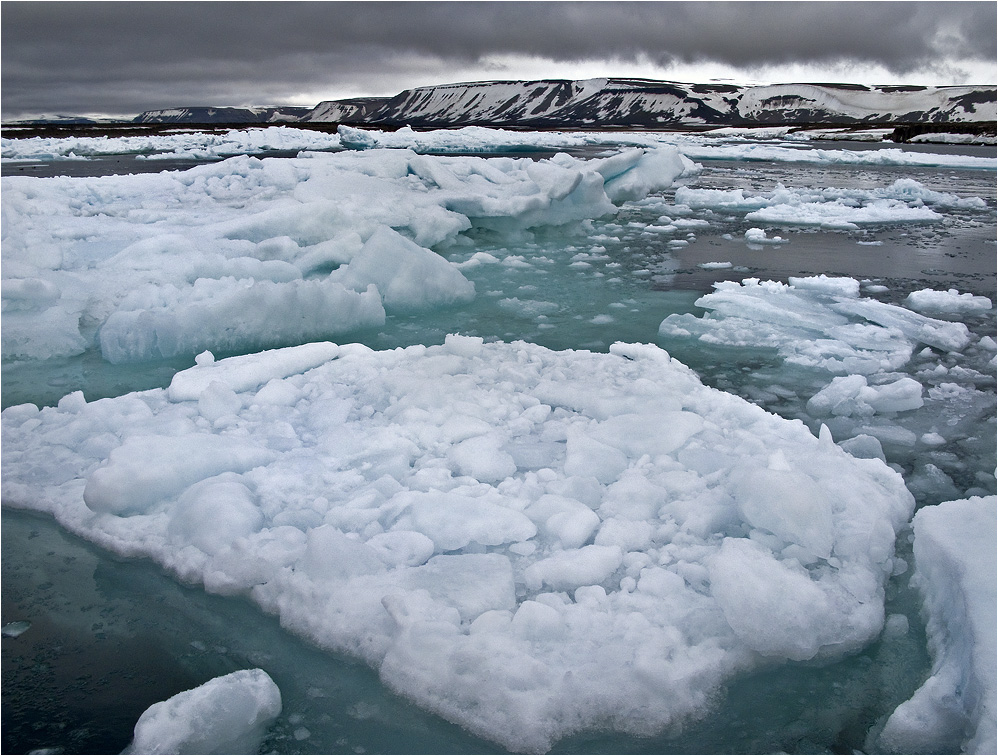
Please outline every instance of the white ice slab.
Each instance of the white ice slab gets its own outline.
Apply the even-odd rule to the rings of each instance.
[[[930,653],[933,658],[932,674],[911,699],[898,706],[880,736],[881,746],[894,753],[927,753],[954,752],[988,754],[996,752],[996,687],[996,646],[996,595],[998,591],[996,549],[998,498],[991,496],[947,502],[919,510],[914,519],[915,582],[919,588],[928,619],[927,630]]]
[[[909,520],[914,503],[900,476],[878,459],[856,459],[804,427],[702,384],[694,373],[654,346],[617,344],[605,355],[448,335],[444,345],[378,352],[353,344],[307,354],[291,349],[212,362],[207,356],[174,379],[177,390],[156,390],[88,403],[77,393],[53,408],[13,407],[3,412],[3,502],[50,512],[68,529],[119,553],[145,556],[211,591],[245,596],[320,646],[357,655],[376,668],[385,684],[433,711],[515,751],[542,751],[567,734],[594,726],[647,734],[707,711],[714,695],[733,676],[773,661],[833,658],[866,645],[883,627],[884,582],[892,574],[895,532]]]

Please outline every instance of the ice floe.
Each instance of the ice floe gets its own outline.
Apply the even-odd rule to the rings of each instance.
[[[895,534],[910,518],[914,503],[900,476],[878,459],[857,459],[796,421],[783,420],[728,393],[705,387],[695,374],[655,346],[616,344],[607,355],[449,335],[442,346],[376,351],[361,346],[322,344],[219,360],[204,355],[165,388],[91,402],[74,393],[56,407],[14,406],[2,413],[4,503],[50,511],[66,528],[120,554],[150,557],[184,580],[203,583],[209,591],[246,596],[322,647],[355,654],[379,670],[385,684],[454,722],[517,751],[545,751],[561,736],[595,727],[650,734],[704,713],[718,690],[731,676],[775,661],[833,658],[866,645],[883,629],[884,582],[892,574]]]
[[[822,189],[792,188],[779,184],[770,192],[748,193],[743,189],[726,190],[678,187],[675,196],[675,204],[695,210],[709,210],[744,213],[745,221],[784,225],[816,226],[827,229],[853,230],[866,225],[942,221],[944,216],[935,208],[973,212],[987,210],[987,203],[979,197],[964,197],[929,189],[913,179],[898,179],[889,186],[871,189],[826,188]]]
[[[615,214],[618,204],[665,188],[696,166],[670,148],[629,150],[605,159],[582,161],[563,155],[539,163],[528,159],[420,156],[409,151],[321,154],[295,159],[235,158],[183,172],[90,178],[3,178],[3,358],[41,359],[79,354],[96,345],[105,359],[117,363],[193,355],[205,349],[233,352],[311,341],[383,324],[387,313],[405,313],[464,304],[475,297],[474,286],[458,268],[430,249],[476,226],[509,231],[575,222]]]
[[[258,752],[267,728],[281,714],[282,704],[280,690],[267,673],[259,668],[234,672],[211,680],[196,688],[179,693],[168,700],[151,705],[141,716],[135,726],[133,739],[124,754],[213,754]]]
[[[985,461],[983,469],[970,469],[952,449],[972,450],[983,460],[994,460],[993,439],[976,425],[981,421],[993,428],[995,344],[990,336],[975,336],[962,320],[988,318],[993,313],[988,298],[966,299],[957,292],[913,291],[913,301],[941,302],[946,320],[860,295],[860,282],[852,278],[791,277],[788,283],[747,279],[713,284],[715,290],[695,302],[707,311],[704,315],[672,314],[660,323],[660,343],[681,352],[682,345],[734,350],[742,361],[779,360],[781,379],[775,382],[771,369],[757,369],[758,379],[745,382],[744,394],[766,405],[782,405],[781,412],[805,421],[815,431],[822,427],[856,457],[887,459],[906,471],[909,488],[924,502],[934,503],[956,497],[988,494],[993,478],[993,462]],[[974,302],[971,309],[960,313],[966,302]]]
[[[923,597],[929,647],[933,659],[932,674],[913,696],[895,710],[880,735],[879,746],[893,753],[993,753],[996,749],[996,603],[996,561],[995,542],[997,499],[992,495],[948,502],[920,509],[914,519],[915,582]]]
[[[136,155],[146,159],[185,159],[208,160],[260,152],[319,150],[332,150],[341,148],[338,135],[311,130],[272,126],[264,128],[233,129],[222,132],[184,131],[177,133],[134,136],[62,137],[0,138],[0,153],[5,161],[80,159],[116,155]]]
[[[689,158],[696,160],[737,160],[783,162],[802,162],[824,164],[934,166],[993,170],[998,164],[995,158],[966,155],[940,154],[907,151],[897,148],[854,150],[817,149],[771,144],[745,143],[746,130],[718,130],[704,134],[606,131],[571,132],[567,131],[524,132],[480,127],[418,131],[405,127],[391,132],[340,126],[338,132],[342,147],[361,150],[381,148],[412,149],[418,152],[489,152],[558,150],[600,147],[646,147],[665,144],[673,145]],[[731,143],[725,143],[725,137],[731,137]]]

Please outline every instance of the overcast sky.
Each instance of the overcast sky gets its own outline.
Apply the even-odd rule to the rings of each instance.
[[[316,105],[320,100],[369,95],[391,95],[415,86],[478,80],[634,76],[690,82],[724,79],[739,83],[816,81],[924,84],[995,84],[996,78],[996,2],[511,2],[110,2],[4,2],[0,6],[2,17],[2,116],[5,121],[37,114],[97,114],[131,116],[148,109],[197,105]]]

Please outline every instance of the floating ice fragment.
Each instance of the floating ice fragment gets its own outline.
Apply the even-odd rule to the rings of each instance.
[[[151,705],[141,716],[135,726],[133,739],[124,753],[135,754],[216,754],[257,752],[267,728],[280,715],[282,707],[280,691],[268,674],[260,669],[238,671],[209,681],[198,687],[178,694],[165,701]]]
[[[960,350],[970,341],[970,332],[963,323],[937,320],[898,306],[859,296],[859,282],[853,278],[791,277],[789,284],[751,279],[714,283],[715,291],[697,300],[696,305],[707,309],[708,313],[699,319],[690,313],[669,315],[660,325],[660,338],[696,338],[706,343],[775,348],[787,362],[824,369],[832,373],[866,375],[898,369],[909,361],[916,347],[923,344],[948,351]]]
[[[758,228],[749,228],[744,235],[745,241],[750,244],[775,244],[777,245],[786,243],[786,240],[779,236],[767,237],[765,230]]]
[[[376,230],[349,264],[331,273],[330,278],[357,292],[365,292],[370,284],[376,285],[387,312],[410,312],[471,301],[475,293],[474,285],[453,265],[437,254],[414,243],[387,226]]]
[[[25,632],[30,628],[31,624],[29,621],[14,621],[4,625],[0,631],[3,637],[16,638]]]
[[[950,289],[946,291],[939,291],[928,289],[924,289],[912,292],[905,298],[905,305],[909,308],[922,313],[962,315],[988,312],[992,307],[992,303],[989,298],[982,296],[976,296],[970,293],[961,293],[955,289]]]
[[[996,498],[992,496],[952,501],[920,509],[914,519],[915,582],[919,588],[928,617],[927,630],[930,653],[933,658],[932,674],[911,699],[899,705],[878,737],[880,746],[893,753],[935,752],[994,753],[996,748],[996,642],[995,627],[996,605]]]

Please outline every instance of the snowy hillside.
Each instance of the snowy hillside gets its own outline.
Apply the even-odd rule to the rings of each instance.
[[[368,116],[386,103],[389,98],[384,98],[368,97],[323,102],[310,111],[306,120],[321,122],[327,121],[332,122],[362,122]]]
[[[327,101],[317,106],[303,121],[341,120],[386,125],[441,126],[478,124],[548,126],[684,126],[771,123],[836,123],[887,122],[918,123],[996,121],[996,88],[992,86],[926,87],[868,86],[847,84],[786,84],[754,87],[688,84],[637,79],[592,79],[586,80],[497,81],[441,85],[405,90],[366,115],[344,105],[350,101]]]
[[[643,79],[599,78],[586,80],[492,81],[438,85],[408,89],[392,97],[365,97],[325,101],[311,109],[298,107],[234,108],[193,107],[148,111],[134,119],[139,123],[249,123],[282,121],[428,127],[478,125],[540,127],[684,127],[777,124],[781,125],[882,123],[927,124],[998,121],[995,86],[922,87],[918,86],[868,86],[852,84],[784,84],[744,87],[727,84],[690,84]]]
[[[147,111],[134,118],[135,123],[252,123],[297,121],[306,114],[313,112],[304,107],[284,106],[282,107],[264,107],[244,108],[222,107],[201,107],[175,108]]]

